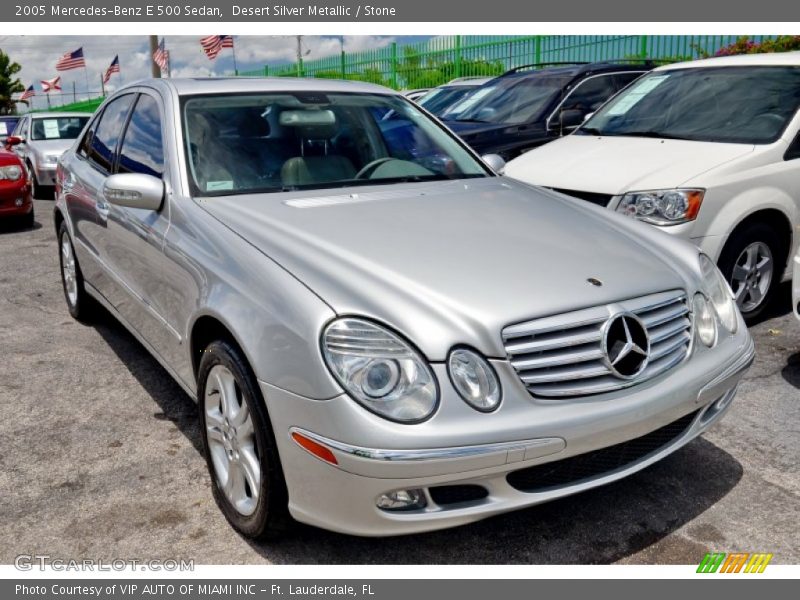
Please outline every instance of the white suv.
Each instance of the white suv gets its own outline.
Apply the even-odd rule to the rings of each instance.
[[[800,52],[706,59],[660,67],[628,87],[603,106],[573,134],[525,154],[505,165],[506,175],[600,205],[644,221],[674,235],[690,240],[716,261],[730,283],[744,317],[752,320],[763,310],[780,280],[792,277],[786,263],[798,248],[794,230],[800,223]]]

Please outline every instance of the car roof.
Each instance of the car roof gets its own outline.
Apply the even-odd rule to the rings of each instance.
[[[71,117],[91,117],[93,113],[89,112],[57,112],[52,112],[30,113],[31,118],[48,118]]]
[[[539,68],[532,68],[538,65],[533,65],[517,67],[498,77],[505,78],[521,78],[543,76],[561,75],[574,77],[598,73],[629,71],[649,71],[655,66],[652,62],[644,61],[602,61],[604,62],[581,63],[541,63]]]
[[[316,78],[274,77],[257,78],[243,77],[221,77],[219,78],[188,78],[148,79],[139,81],[121,89],[144,85],[159,88],[164,88],[180,96],[207,94],[274,92],[310,92],[333,93],[341,92],[364,93],[396,94],[398,93],[383,86],[361,82]]]
[[[711,58],[671,64],[662,66],[657,69],[659,71],[692,68],[703,68],[733,66],[800,66],[800,51],[794,51],[793,52],[765,53],[737,55]]]
[[[479,86],[495,78],[497,76],[476,76],[474,77],[465,77],[457,78],[439,86],[439,88],[449,88],[473,86],[471,87]]]

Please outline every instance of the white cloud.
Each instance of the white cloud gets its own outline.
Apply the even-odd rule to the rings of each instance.
[[[45,105],[39,81],[61,74],[63,94],[50,96],[54,104],[73,101],[73,83],[76,99],[81,100],[89,96],[98,96],[101,89],[100,78],[115,55],[119,55],[122,80],[115,74],[107,87],[107,92],[118,88],[121,82],[126,83],[150,77],[149,40],[145,36],[0,36],[0,47],[23,67],[18,76],[25,87],[34,82],[37,93],[33,107],[40,108]],[[226,48],[215,61],[210,61],[201,50],[198,36],[167,36],[166,46],[171,52],[172,77],[220,76],[233,71],[232,53]],[[296,36],[236,36],[236,57],[239,70],[259,69],[264,65],[295,62],[297,49]],[[305,61],[340,54],[342,41],[339,36],[302,36],[302,47]],[[349,53],[386,47],[395,39],[390,36],[344,36],[344,49]],[[65,52],[74,50],[82,46],[88,69],[78,69],[59,73],[55,71],[55,63]]]

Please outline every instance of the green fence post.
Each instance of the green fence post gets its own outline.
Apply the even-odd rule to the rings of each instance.
[[[268,77],[269,75],[269,65],[264,65],[264,77]]]
[[[462,55],[461,36],[456,34],[455,39],[455,50],[454,65],[455,71],[454,75],[456,79],[462,76]]]
[[[340,57],[340,61],[341,75],[342,79],[346,79],[347,78],[346,69],[346,57],[344,49],[343,51],[342,49]]]
[[[398,89],[397,66],[397,43],[392,41],[391,48],[391,61],[390,82],[393,89]]]
[[[541,57],[541,49],[542,35],[535,35],[534,53],[535,51],[534,62],[535,64],[539,64],[542,62]]]
[[[640,35],[640,54],[642,59],[648,58],[648,35]]]

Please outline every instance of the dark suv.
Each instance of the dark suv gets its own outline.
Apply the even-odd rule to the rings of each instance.
[[[445,123],[480,154],[498,154],[506,161],[571,131],[610,97],[656,65],[648,61],[621,61],[593,63],[550,63],[530,65],[515,68],[479,87],[441,116]]]

